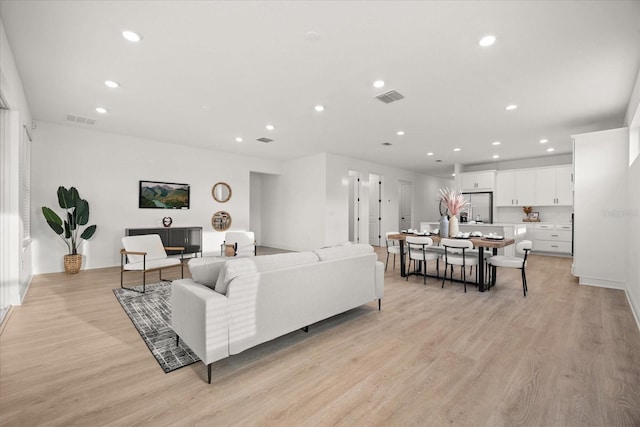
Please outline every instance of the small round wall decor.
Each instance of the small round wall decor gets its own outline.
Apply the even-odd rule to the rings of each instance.
[[[170,227],[172,223],[172,218],[167,216],[168,217],[163,217],[162,222],[163,226],[166,227]]]
[[[222,211],[217,211],[212,217],[211,223],[213,228],[217,231],[225,231],[230,228],[232,220],[231,216],[228,212]]]

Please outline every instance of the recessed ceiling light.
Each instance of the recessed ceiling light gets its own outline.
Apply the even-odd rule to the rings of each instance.
[[[96,106],[95,111],[101,114],[104,114],[108,112],[108,110],[106,108],[102,107],[97,107]]]
[[[321,105],[317,105],[314,107],[315,111],[320,112],[324,111],[325,107]]]
[[[104,83],[107,87],[112,88],[117,88],[121,85],[118,82],[110,80],[106,80]]]
[[[499,157],[499,155],[495,154],[497,155],[493,155],[493,159],[498,159]]]
[[[548,147],[546,151],[549,152],[553,152],[555,149],[551,147],[549,149]]]
[[[508,111],[511,111],[517,109],[518,107],[518,106],[514,104],[509,104],[511,105],[508,105],[504,108]]]
[[[501,145],[501,142],[499,141],[495,141],[491,144],[495,146]]]
[[[429,156],[433,156],[435,154],[433,152],[429,152],[425,155]]]
[[[380,145],[386,146],[390,146],[393,144],[389,142],[384,142]]]
[[[454,173],[453,173],[450,175],[454,177],[457,175]]]
[[[479,40],[479,45],[483,47],[487,47],[492,45],[495,43],[496,39],[496,37],[492,35],[488,35]]]
[[[459,148],[454,148],[453,150],[454,152],[458,152],[462,150]]]
[[[547,143],[548,141],[548,139],[541,139],[538,141],[542,144]]]
[[[383,80],[376,80],[373,84],[374,87],[376,88],[380,88],[384,87],[385,83]]]
[[[122,36],[127,40],[131,42],[138,42],[143,39],[140,35],[132,31],[122,31]]]
[[[266,125],[266,129],[269,130],[273,130],[276,128],[273,125],[269,124],[270,125]]]
[[[243,138],[241,137],[236,137],[235,140],[237,142],[242,142],[243,140]]]
[[[400,136],[405,135],[405,132],[401,130],[397,132],[397,135]]]

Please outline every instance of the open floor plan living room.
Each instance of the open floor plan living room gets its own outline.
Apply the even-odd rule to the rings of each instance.
[[[640,4],[637,0],[479,1],[198,1],[176,0],[120,1],[0,0],[0,426],[238,425],[389,426],[640,426]]]

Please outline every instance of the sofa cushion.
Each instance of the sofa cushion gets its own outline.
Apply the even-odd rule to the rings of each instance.
[[[366,244],[353,244],[351,245],[334,246],[334,247],[318,249],[314,251],[320,260],[321,261],[326,261],[345,258],[351,257],[374,252],[373,246]]]
[[[188,262],[188,266],[194,281],[202,284],[212,289],[214,289],[220,272],[227,258],[219,257],[205,257],[203,258],[193,258]]]
[[[227,260],[220,271],[215,287],[215,291],[226,294],[229,283],[236,277],[241,274],[259,272],[264,272],[318,262],[318,256],[312,252],[292,252],[287,253],[267,255],[252,257],[235,258]]]

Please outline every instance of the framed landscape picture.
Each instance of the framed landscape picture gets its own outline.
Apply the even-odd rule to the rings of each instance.
[[[139,208],[144,209],[189,209],[190,203],[190,186],[185,184],[151,181],[139,181]]]

